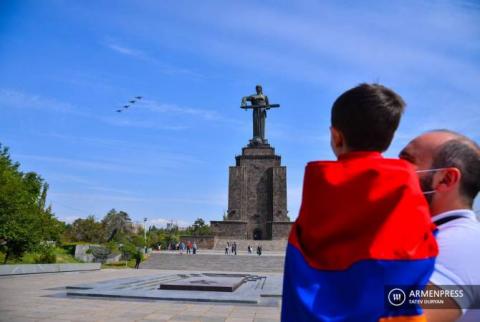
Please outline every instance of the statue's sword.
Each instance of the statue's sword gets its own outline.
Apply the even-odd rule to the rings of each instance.
[[[243,105],[242,103],[241,108],[243,109],[247,109],[264,108],[268,109],[272,108],[276,108],[280,107],[280,104],[276,104],[262,105]]]

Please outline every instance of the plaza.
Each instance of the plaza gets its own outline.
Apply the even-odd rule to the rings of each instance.
[[[245,322],[249,321],[264,322],[280,321],[280,300],[274,305],[264,305],[182,301],[94,297],[66,296],[66,286],[102,282],[119,279],[135,278],[140,279],[163,274],[184,274],[210,271],[227,273],[239,272],[275,276],[281,280],[284,257],[279,253],[268,253],[261,256],[242,254],[236,255],[224,255],[219,252],[210,251],[205,254],[192,255],[169,253],[154,253],[138,270],[128,269],[104,269],[96,271],[6,276],[0,278],[0,321],[149,321],[212,321]]]

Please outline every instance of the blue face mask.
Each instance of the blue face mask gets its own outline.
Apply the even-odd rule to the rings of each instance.
[[[450,168],[433,168],[435,169],[418,170],[414,171],[417,173],[429,173],[444,170],[449,169]],[[428,190],[430,191],[423,191],[423,194],[426,195],[434,194],[437,191],[433,190]]]

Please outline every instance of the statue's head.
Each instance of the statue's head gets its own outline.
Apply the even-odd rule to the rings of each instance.
[[[263,90],[262,91],[262,86],[260,85],[256,85],[256,90],[257,94],[261,94]]]

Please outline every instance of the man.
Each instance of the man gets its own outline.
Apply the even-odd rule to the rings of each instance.
[[[447,285],[456,285],[461,287],[465,294],[463,298],[449,298],[445,309],[432,309],[426,310],[427,321],[442,322],[456,321],[461,317],[460,321],[480,321],[480,310],[468,310],[464,307],[475,305],[479,308],[480,300],[480,288],[471,285],[480,285],[480,224],[472,210],[474,200],[480,189],[480,150],[478,145],[472,140],[460,134],[446,130],[435,130],[424,134],[411,141],[400,153],[400,158],[409,161],[416,167],[422,188],[429,204],[432,218],[438,228],[437,240],[439,247],[439,254],[435,266],[435,270],[430,280],[430,288],[437,289]]]

